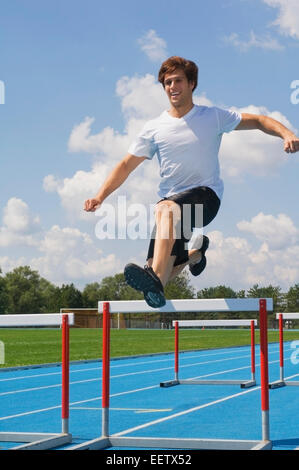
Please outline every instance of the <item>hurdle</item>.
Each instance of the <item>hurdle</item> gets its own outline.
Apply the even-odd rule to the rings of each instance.
[[[270,383],[269,386],[272,389],[279,388],[285,386],[299,386],[299,381],[286,381],[284,378],[284,351],[283,328],[283,320],[292,320],[299,319],[299,313],[277,313],[275,318],[279,320],[279,339],[280,371],[280,380]]]
[[[69,432],[69,326],[74,324],[74,313],[62,314],[28,314],[6,315],[0,315],[0,327],[31,327],[60,326],[62,335],[62,380],[61,403],[61,433],[45,433],[23,432],[0,432],[0,442],[24,443],[13,447],[9,450],[46,450],[55,448],[72,442],[72,436]]]
[[[148,306],[145,301],[116,301],[98,302],[98,311],[103,313],[103,340],[102,345],[103,349],[102,366],[102,435],[84,443],[69,447],[65,450],[87,450],[106,449],[110,447],[130,447],[174,449],[229,450],[268,450],[272,448],[269,433],[269,393],[268,368],[267,309],[272,310],[273,306],[272,299],[244,298],[240,299],[191,299],[169,300],[161,309],[154,309]],[[116,434],[110,436],[109,429],[110,369],[110,313],[115,313],[184,312],[236,312],[236,311],[259,312],[260,316],[261,397],[261,440],[244,440],[192,438],[168,438],[134,437],[120,436]]]
[[[241,388],[248,388],[256,385],[255,372],[255,327],[257,324],[257,320],[246,319],[242,320],[183,320],[173,321],[173,325],[175,329],[175,357],[174,380],[166,381],[160,383],[160,387],[169,387],[182,384],[187,385],[240,385]],[[251,336],[250,334],[251,342],[251,380],[209,380],[187,379],[179,379],[179,327],[205,327],[211,327],[244,326],[250,326]]]

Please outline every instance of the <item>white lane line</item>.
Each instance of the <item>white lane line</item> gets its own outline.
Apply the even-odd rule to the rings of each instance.
[[[35,414],[41,412],[51,411],[52,410],[61,408],[61,405],[57,405],[51,407],[24,412],[12,415],[1,417],[0,416],[0,421],[2,420],[11,419],[28,415]],[[153,385],[155,386],[151,386],[133,390],[110,395],[110,397],[123,395],[126,394],[134,393],[160,387],[158,386],[160,385]],[[74,405],[78,405],[78,404],[90,402],[94,401],[99,400],[103,397],[99,396],[98,396],[93,398],[74,402],[70,403],[70,407]]]
[[[113,434],[111,437],[117,437],[125,435],[141,429],[155,425],[190,413],[221,403],[255,391],[260,390],[260,386],[235,394],[232,395],[201,405],[176,413],[172,415],[157,419],[147,423]],[[298,374],[287,377],[286,380],[287,380],[299,375]],[[295,450],[299,450],[299,447],[295,449]]]
[[[172,357],[174,353],[170,353],[168,358],[164,359],[138,362],[132,362],[129,364],[121,364],[120,359],[119,361],[120,363],[116,365],[112,364],[113,358],[111,358],[110,369],[117,368],[132,367],[138,365],[148,365],[146,364],[165,362],[173,361],[173,357]],[[24,380],[34,378],[40,378],[57,375],[61,375],[61,370],[57,372],[45,373],[31,375],[15,377],[4,378],[0,378],[0,382],[12,381],[17,380]],[[95,371],[99,371],[103,370],[100,364],[99,366],[91,368],[83,369],[70,370],[70,374],[80,373],[85,372],[97,370]],[[185,357],[181,356],[181,361],[196,358],[200,358],[205,356],[210,357],[215,355],[224,354],[230,353],[225,351],[224,353],[211,354],[211,355],[207,354],[201,355],[196,355]],[[60,367],[59,365],[54,367]],[[184,351],[181,352],[184,353]]]
[[[216,363],[242,359],[246,358],[251,356],[247,354],[245,355],[219,359],[211,361],[202,361],[190,364],[180,365],[180,369],[201,365],[212,364]],[[50,388],[61,387],[61,383],[57,384],[47,385],[45,386],[35,387],[23,389],[4,392],[0,393],[0,397],[1,396],[11,395],[17,393],[23,393],[35,391],[40,390],[44,390]],[[130,376],[151,373],[155,373],[168,370],[173,370],[173,366],[170,367],[132,372],[121,374],[113,375],[109,378],[113,379]],[[84,384],[90,382],[101,380],[101,377],[95,377],[97,378],[79,380],[70,382],[70,385],[80,384]],[[235,370],[240,370],[240,368],[236,368],[228,371],[223,371],[224,374],[226,372],[231,372]],[[249,368],[252,366],[248,365],[241,368]],[[216,372],[213,374],[208,375],[216,375],[222,372]],[[271,363],[278,362],[279,361],[274,361]]]
[[[132,362],[128,364],[121,364],[121,359],[119,359],[119,364],[111,364],[109,368],[116,368],[131,367],[137,365],[149,364],[153,363],[166,362],[173,360],[173,352],[168,352],[169,357],[164,359],[158,359],[147,361],[142,361]],[[182,356],[180,358],[181,362],[195,358],[210,357],[227,354],[234,354],[234,351],[226,351],[220,350],[216,352],[208,354],[201,354],[201,350],[198,350],[198,354],[192,356],[188,355],[188,351],[181,351]],[[33,378],[39,378],[57,375],[61,375],[61,371],[55,372],[43,373],[31,375],[15,377],[4,378],[0,378],[0,382],[12,381],[17,380],[25,380]],[[70,369],[70,374],[86,372],[90,371],[97,370],[101,371],[101,364],[100,366],[83,369],[76,369],[74,370]],[[271,351],[269,349],[269,354],[273,354],[278,352],[278,348],[277,350]],[[53,367],[61,367],[58,365],[53,365]],[[111,358],[111,363],[113,360],[113,358]],[[215,361],[208,361],[212,363]],[[238,348],[237,346],[232,348]],[[289,351],[286,348],[285,351]],[[167,353],[161,353],[162,355]],[[249,357],[248,355],[243,357]],[[234,359],[234,356],[231,358]],[[130,358],[126,358],[126,360]]]
[[[59,387],[61,386],[61,382],[57,384],[55,384],[37,387],[10,391],[0,393],[0,396],[4,396],[19,393],[23,393],[52,388]],[[113,375],[112,374],[110,378],[112,379],[131,376],[151,373],[155,373],[167,370],[173,370],[173,366],[169,367],[156,369],[146,370],[134,372],[127,373],[123,374]],[[82,383],[84,384],[89,382],[102,380],[98,376],[97,378],[87,379],[76,381],[70,382],[70,385],[78,384]],[[181,365],[181,368],[193,367],[199,365],[210,364],[210,361],[206,362],[199,362],[185,365]],[[218,359],[212,363],[219,362],[230,361],[232,358],[227,358],[225,359]],[[244,358],[249,356],[239,356],[234,359],[239,359]],[[251,366],[245,366],[248,368]]]
[[[247,391],[240,392],[236,394],[230,395],[217,400],[182,411],[166,417],[160,418],[150,422],[116,433],[112,435],[113,437],[125,435],[135,431],[167,421],[187,414],[192,413],[201,409],[218,404],[249,393],[256,391],[260,389],[260,387],[254,387],[256,388],[245,390]]]
[[[3,417],[0,417],[0,421],[3,420],[10,419],[23,416],[47,411],[61,408],[61,404],[57,406],[54,406],[46,408],[25,412],[20,413]],[[160,388],[160,385],[155,384],[151,386],[125,391],[116,393],[110,395],[110,398],[114,397],[118,397],[123,395],[127,395],[133,393],[137,393],[156,388]],[[99,400],[103,397],[101,396],[91,398],[70,403],[70,407],[76,405],[93,402]],[[215,373],[203,375],[197,378],[202,378],[207,377],[211,375],[215,375]],[[279,362],[279,360],[268,362],[271,364]],[[284,378],[287,380],[293,376]]]

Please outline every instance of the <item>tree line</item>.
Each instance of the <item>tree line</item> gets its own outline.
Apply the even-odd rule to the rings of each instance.
[[[127,285],[122,273],[106,277],[99,282],[88,283],[81,291],[73,283],[63,284],[60,288],[39,275],[38,271],[32,269],[28,266],[21,266],[3,275],[0,268],[0,314],[52,313],[59,312],[61,308],[96,308],[99,300],[141,300],[144,296]],[[166,299],[199,298],[243,298],[247,297],[264,298],[274,298],[274,312],[299,312],[299,284],[290,287],[284,294],[279,286],[260,286],[256,284],[247,290],[234,291],[231,287],[223,285],[206,288],[196,291],[192,284],[187,272],[183,272],[168,284],[165,289]]]

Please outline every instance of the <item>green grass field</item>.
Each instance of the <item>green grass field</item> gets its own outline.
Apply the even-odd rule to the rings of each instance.
[[[4,346],[4,364],[0,364],[0,367],[9,367],[61,362],[61,331],[57,329],[1,329],[0,338]],[[166,352],[172,352],[174,348],[174,330],[117,330],[111,329],[111,357],[116,357]],[[250,331],[245,329],[231,330],[216,329],[194,330],[180,330],[180,350],[221,348],[234,346],[250,345]],[[101,358],[102,353],[102,329],[85,329],[70,329],[70,361]],[[299,340],[299,330],[286,330],[284,334],[284,340]],[[278,331],[269,330],[268,335],[269,342],[278,342]],[[259,343],[259,332],[256,331],[256,343]]]

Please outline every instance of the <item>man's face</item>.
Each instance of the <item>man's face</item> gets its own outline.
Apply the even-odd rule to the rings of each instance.
[[[164,88],[167,95],[171,104],[175,107],[183,106],[189,103],[192,99],[192,91],[194,86],[194,82],[188,82],[187,78],[183,70],[178,69],[172,73],[165,75],[164,82]]]

